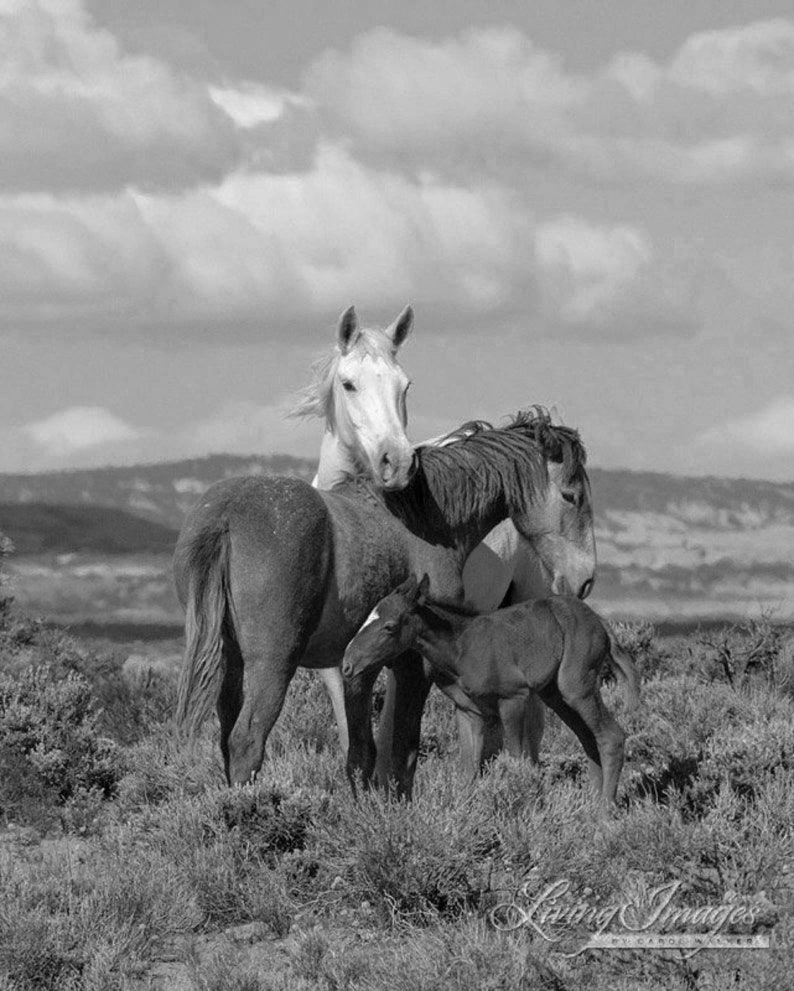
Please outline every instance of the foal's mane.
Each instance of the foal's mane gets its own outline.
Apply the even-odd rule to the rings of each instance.
[[[338,347],[333,346],[329,351],[320,355],[312,364],[312,377],[310,383],[298,392],[295,397],[295,403],[288,413],[290,417],[298,418],[317,417],[327,419],[329,428],[334,429],[333,383],[341,356]],[[393,360],[395,351],[393,342],[384,330],[376,328],[362,328],[350,349],[361,352],[361,356],[380,357]]]

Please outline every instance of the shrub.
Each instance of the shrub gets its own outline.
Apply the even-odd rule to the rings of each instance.
[[[700,645],[706,649],[705,668],[712,678],[726,680],[732,687],[740,687],[753,674],[761,674],[770,685],[775,682],[777,662],[782,639],[782,630],[773,626],[768,615],[763,615],[759,618],[750,620],[745,625],[728,627],[713,634],[699,638]]]
[[[48,668],[31,668],[16,676],[0,674],[0,806],[7,819],[20,817],[27,821],[41,817],[52,817],[50,806],[63,808],[71,802],[85,802],[87,796],[106,798],[113,794],[122,771],[121,753],[113,742],[99,735],[96,702],[88,681],[74,673],[58,680]]]
[[[2,559],[13,551],[13,544],[0,530],[0,628],[5,627],[9,618],[11,605],[13,601],[12,597],[4,593],[4,588],[7,584],[7,579],[2,568]]]
[[[276,789],[259,786],[220,793],[217,805],[219,815],[218,821],[223,823],[229,831],[241,856],[254,855],[274,863],[277,854],[303,849],[311,820],[310,807],[298,796],[286,797]]]
[[[30,667],[47,667],[55,678],[62,678],[74,672],[89,682],[96,699],[97,726],[103,734],[122,744],[133,743],[145,737],[154,727],[165,723],[171,718],[175,696],[175,676],[149,669],[134,677],[125,676],[121,657],[111,652],[93,650],[62,631],[48,627],[42,621],[11,613],[4,628],[0,625],[0,672],[19,673]]]
[[[340,801],[336,810],[338,818],[329,820],[327,831],[316,834],[314,851],[323,871],[339,877],[344,894],[357,905],[366,900],[375,906],[383,920],[391,924],[408,922],[425,926],[439,918],[454,919],[476,907],[488,885],[491,852],[498,843],[488,810],[465,796],[465,782],[433,757],[427,762],[434,784],[410,803],[392,801],[379,792],[364,793],[358,802]]]

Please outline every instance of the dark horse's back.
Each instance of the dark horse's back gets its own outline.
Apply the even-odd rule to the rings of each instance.
[[[186,516],[178,538],[174,555],[174,575],[180,601],[184,607],[187,603],[190,575],[195,568],[206,564],[222,535],[232,534],[236,550],[245,558],[244,545],[249,544],[271,556],[281,557],[278,550],[285,545],[285,536],[300,538],[301,547],[314,564],[325,550],[323,536],[327,530],[327,510],[316,490],[300,479],[272,475],[268,476],[253,475],[240,478],[227,478],[211,486]],[[296,571],[295,548],[290,545],[290,553],[286,561],[287,575]],[[262,560],[260,556],[256,574],[263,579]]]
[[[279,476],[247,476],[222,480],[211,486],[188,514],[181,529],[175,550],[174,569],[178,595],[183,606],[187,605],[190,579],[197,569],[205,570],[222,539],[231,539],[230,551],[235,557],[235,570],[241,569],[245,572],[246,586],[262,589],[271,583],[269,561],[278,568],[279,585],[299,583],[305,568],[317,568],[327,564],[328,542],[328,512],[316,489],[301,479]]]

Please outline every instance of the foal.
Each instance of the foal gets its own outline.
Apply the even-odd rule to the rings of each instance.
[[[420,583],[413,576],[380,601],[346,649],[341,670],[348,680],[371,668],[393,661],[407,649],[416,648],[432,666],[436,683],[458,706],[474,717],[473,772],[479,767],[485,721],[501,720],[508,753],[522,757],[522,719],[528,694],[534,689],[575,733],[588,756],[594,785],[603,802],[614,802],[623,761],[625,733],[605,707],[599,691],[599,674],[604,662],[609,661],[625,681],[627,711],[635,707],[639,699],[639,678],[632,659],[622,650],[594,611],[574,596],[560,595],[529,601],[485,615],[475,615],[427,600],[429,579],[426,573]]]

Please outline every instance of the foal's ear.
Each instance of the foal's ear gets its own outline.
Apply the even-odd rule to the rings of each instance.
[[[417,587],[415,598],[416,598],[416,603],[421,606],[424,605],[428,596],[430,583],[429,575],[425,573],[422,578]]]
[[[414,317],[414,312],[411,306],[408,304],[392,324],[387,328],[385,332],[392,342],[395,351],[399,349],[409,334],[412,328]]]
[[[337,333],[337,345],[341,353],[345,355],[358,337],[359,333],[359,325],[355,307],[351,304],[341,315],[338,322]]]

